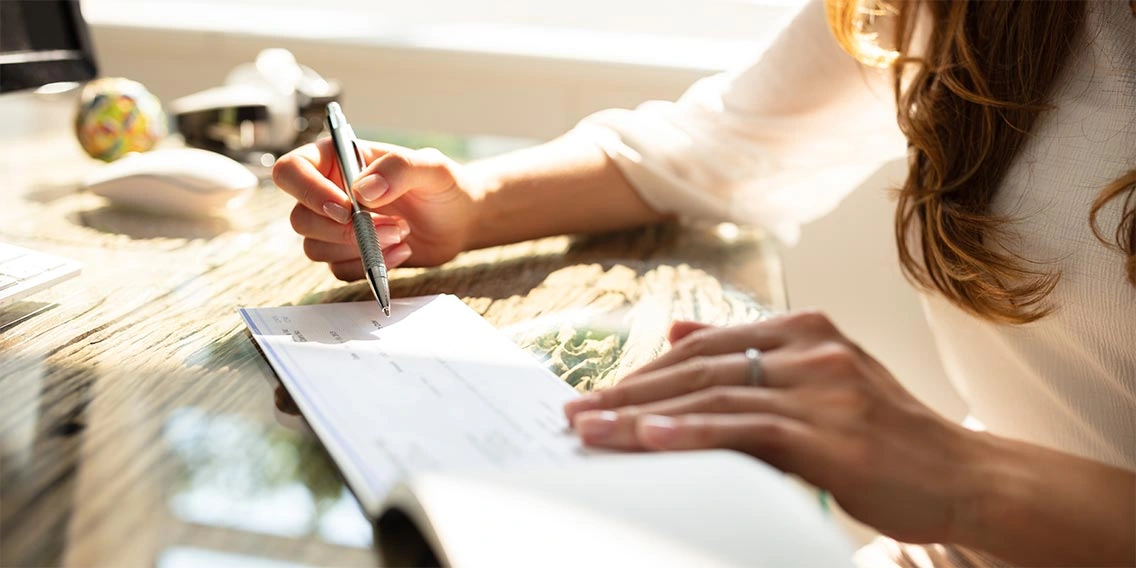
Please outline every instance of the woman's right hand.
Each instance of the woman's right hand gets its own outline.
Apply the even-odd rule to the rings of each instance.
[[[358,141],[367,164],[352,188],[360,204],[371,212],[387,266],[433,266],[446,262],[465,249],[475,220],[476,202],[462,180],[462,166],[434,149],[416,150],[374,142]],[[363,278],[360,255],[350,220],[351,201],[342,189],[343,184],[329,137],[296,149],[279,159],[273,169],[273,182],[298,201],[291,215],[291,225],[303,238],[304,253],[313,260],[327,263],[337,279],[351,281]]]

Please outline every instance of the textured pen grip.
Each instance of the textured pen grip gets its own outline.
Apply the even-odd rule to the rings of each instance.
[[[376,266],[381,272],[383,277],[386,278],[386,271],[382,253],[371,217],[367,212],[360,211],[353,214],[352,219],[357,240],[365,270]]]

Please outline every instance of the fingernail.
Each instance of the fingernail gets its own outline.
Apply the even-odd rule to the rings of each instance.
[[[350,219],[350,212],[345,208],[334,202],[327,202],[321,207],[327,216],[343,224],[347,223]]]
[[[363,201],[369,203],[373,202],[382,197],[389,187],[387,181],[377,174],[368,174],[355,182],[354,189]]]
[[[409,224],[405,221],[399,220],[397,225],[399,229],[400,233],[400,238],[405,239],[410,233],[410,229]]]
[[[600,406],[601,397],[593,392],[574,399],[565,404],[564,410],[566,415],[570,417],[578,413],[583,411],[595,409]]]
[[[587,442],[601,441],[609,436],[615,430],[618,418],[618,413],[611,411],[601,411],[599,412],[590,412],[578,416],[576,423],[576,429],[580,436]]]
[[[401,241],[402,237],[401,231],[398,226],[385,225],[375,227],[376,236],[382,245],[387,246],[393,245]]]
[[[677,427],[674,419],[666,416],[651,415],[641,418],[639,424],[639,432],[643,439],[642,441],[648,445],[665,447],[670,445],[676,439],[678,432]]]

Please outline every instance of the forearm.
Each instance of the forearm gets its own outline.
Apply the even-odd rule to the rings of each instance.
[[[647,205],[604,152],[589,140],[570,134],[542,145],[471,164],[467,167],[468,185],[477,202],[477,220],[467,248],[479,248],[558,234],[594,232],[624,228],[660,220],[665,218]]]
[[[953,542],[990,553],[1016,564],[1067,566],[1136,566],[1136,473],[1031,445],[981,434],[976,436],[982,457],[976,461],[974,490],[958,509]]]

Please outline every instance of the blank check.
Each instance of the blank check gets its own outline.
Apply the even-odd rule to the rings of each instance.
[[[391,318],[383,316],[376,302],[313,305],[239,310],[251,333],[316,434],[322,440],[366,510],[375,510],[394,484],[414,474],[432,471],[456,472],[501,469],[520,464],[554,464],[581,458],[579,439],[569,433],[561,406],[577,394],[534,359],[453,295],[393,300]]]

